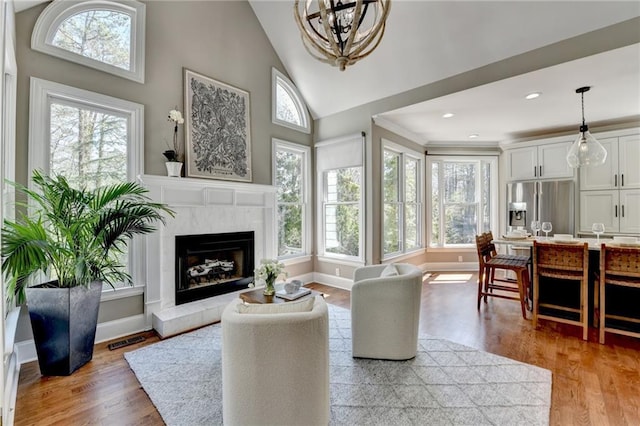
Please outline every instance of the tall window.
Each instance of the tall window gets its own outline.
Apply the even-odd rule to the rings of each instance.
[[[38,169],[48,174],[60,174],[65,176],[72,185],[90,188],[132,180],[142,171],[143,109],[142,105],[48,81],[32,78],[30,104],[29,170]],[[129,256],[130,273],[135,281],[137,273],[133,267],[133,256]]]
[[[274,68],[272,68],[272,119],[273,123],[287,127],[307,133],[310,133],[310,122],[306,106],[300,94],[294,84],[283,74]]]
[[[434,157],[429,159],[428,166],[430,173],[431,205],[431,220],[429,232],[429,245],[433,247],[462,246],[474,244],[476,235],[496,228],[498,224],[497,211],[498,196],[497,177],[497,157],[471,158],[461,158]]]
[[[71,184],[78,187],[82,184],[91,189],[105,185],[127,181],[127,137],[128,125],[126,116],[116,111],[103,110],[85,104],[69,102],[53,97],[50,104],[50,135],[49,160],[50,174],[64,174]]]
[[[326,171],[324,177],[324,187],[325,191],[324,204],[324,221],[325,225],[324,242],[325,253],[333,254],[357,258],[360,256],[361,190],[362,167],[351,167]]]
[[[308,204],[310,175],[309,164],[308,165],[310,148],[274,139],[273,143],[274,163],[274,184],[277,188],[278,240],[278,257],[284,259],[306,255],[310,253],[309,241],[310,227],[310,211]]]
[[[32,42],[32,49],[143,83],[144,79],[145,4],[132,0],[97,0],[89,2],[79,2],[53,1],[40,15],[34,27]]]
[[[389,257],[419,249],[422,245],[422,167],[422,160],[405,149],[388,141],[383,141],[383,185],[383,257]]]
[[[325,256],[327,262],[343,261],[350,263],[362,264],[364,257],[364,212],[363,208],[364,192],[364,133],[315,143],[316,155],[317,208],[318,228],[317,232],[319,244],[318,253],[321,259]]]

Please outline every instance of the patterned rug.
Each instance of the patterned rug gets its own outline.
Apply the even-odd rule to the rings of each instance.
[[[549,421],[551,390],[551,371],[430,336],[420,336],[418,356],[409,361],[391,361],[356,359],[351,357],[350,311],[329,304],[330,330],[330,368],[331,425],[528,425],[547,425]],[[125,358],[167,425],[171,426],[222,425],[221,352],[221,328],[219,323],[124,354]]]

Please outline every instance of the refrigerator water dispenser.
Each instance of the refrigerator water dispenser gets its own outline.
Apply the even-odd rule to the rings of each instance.
[[[522,202],[513,202],[509,204],[509,226],[514,227],[527,227],[526,215],[526,211],[527,207],[526,203]]]

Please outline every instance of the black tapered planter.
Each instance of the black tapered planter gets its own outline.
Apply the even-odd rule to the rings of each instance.
[[[97,281],[92,283],[89,288],[83,286],[68,288],[46,288],[45,285],[26,288],[27,303],[36,347],[41,374],[47,376],[65,376],[69,375],[92,359],[100,300],[102,289],[102,283]]]

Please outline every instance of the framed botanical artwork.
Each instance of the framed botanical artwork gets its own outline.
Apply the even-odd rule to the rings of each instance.
[[[185,150],[186,174],[190,177],[245,181],[252,182],[251,165],[250,106],[249,93],[245,91],[196,73],[184,68],[185,109]]]

